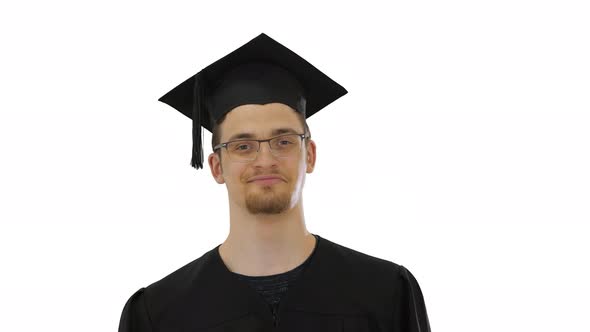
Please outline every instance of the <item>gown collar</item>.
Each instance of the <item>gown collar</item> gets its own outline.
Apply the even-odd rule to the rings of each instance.
[[[263,296],[245,282],[232,273],[225,265],[218,251],[220,244],[206,253],[197,261],[196,272],[192,281],[191,289],[188,299],[193,303],[184,307],[197,308],[190,314],[199,322],[204,323],[199,325],[208,326],[238,318],[250,314],[272,320],[271,310]],[[336,244],[318,235],[316,247],[309,262],[295,283],[291,285],[281,299],[278,311],[279,317],[289,311],[301,311],[314,313],[335,314],[343,314],[356,313],[359,309],[350,300],[352,296],[349,281],[350,271],[349,262]]]

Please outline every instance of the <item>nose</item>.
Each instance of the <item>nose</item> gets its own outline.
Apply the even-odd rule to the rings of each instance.
[[[276,158],[272,153],[272,152],[270,148],[270,142],[266,141],[261,143],[256,158],[253,162],[255,165],[259,165],[259,166],[271,164],[276,164],[277,160]]]

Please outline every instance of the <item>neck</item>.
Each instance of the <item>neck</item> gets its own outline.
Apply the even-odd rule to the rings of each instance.
[[[315,245],[315,237],[306,230],[302,203],[300,199],[297,204],[283,213],[270,215],[259,214],[253,215],[234,205],[230,204],[230,231],[228,237],[219,248],[220,256],[230,271],[249,276],[260,276],[277,274],[285,272],[295,268],[304,262],[312,252]]]

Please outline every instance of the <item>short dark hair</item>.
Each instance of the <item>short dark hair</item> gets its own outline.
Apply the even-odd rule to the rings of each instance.
[[[222,117],[212,124],[212,148],[219,144],[221,136],[221,131],[220,126],[224,121],[228,112],[222,116]],[[311,136],[310,130],[305,117],[302,113],[296,112],[297,116],[301,123],[304,128],[304,133],[306,134],[305,143],[307,144]],[[218,155],[221,159],[220,149],[216,150],[218,151],[213,151],[219,154]]]

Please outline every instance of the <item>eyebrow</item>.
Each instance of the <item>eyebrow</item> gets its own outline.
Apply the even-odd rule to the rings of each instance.
[[[271,134],[273,136],[290,133],[294,134],[298,134],[299,133],[292,128],[285,127],[283,128],[278,128],[273,130]],[[231,136],[228,140],[229,141],[235,140],[238,139],[251,139],[256,137],[254,134],[250,133],[239,133]]]

